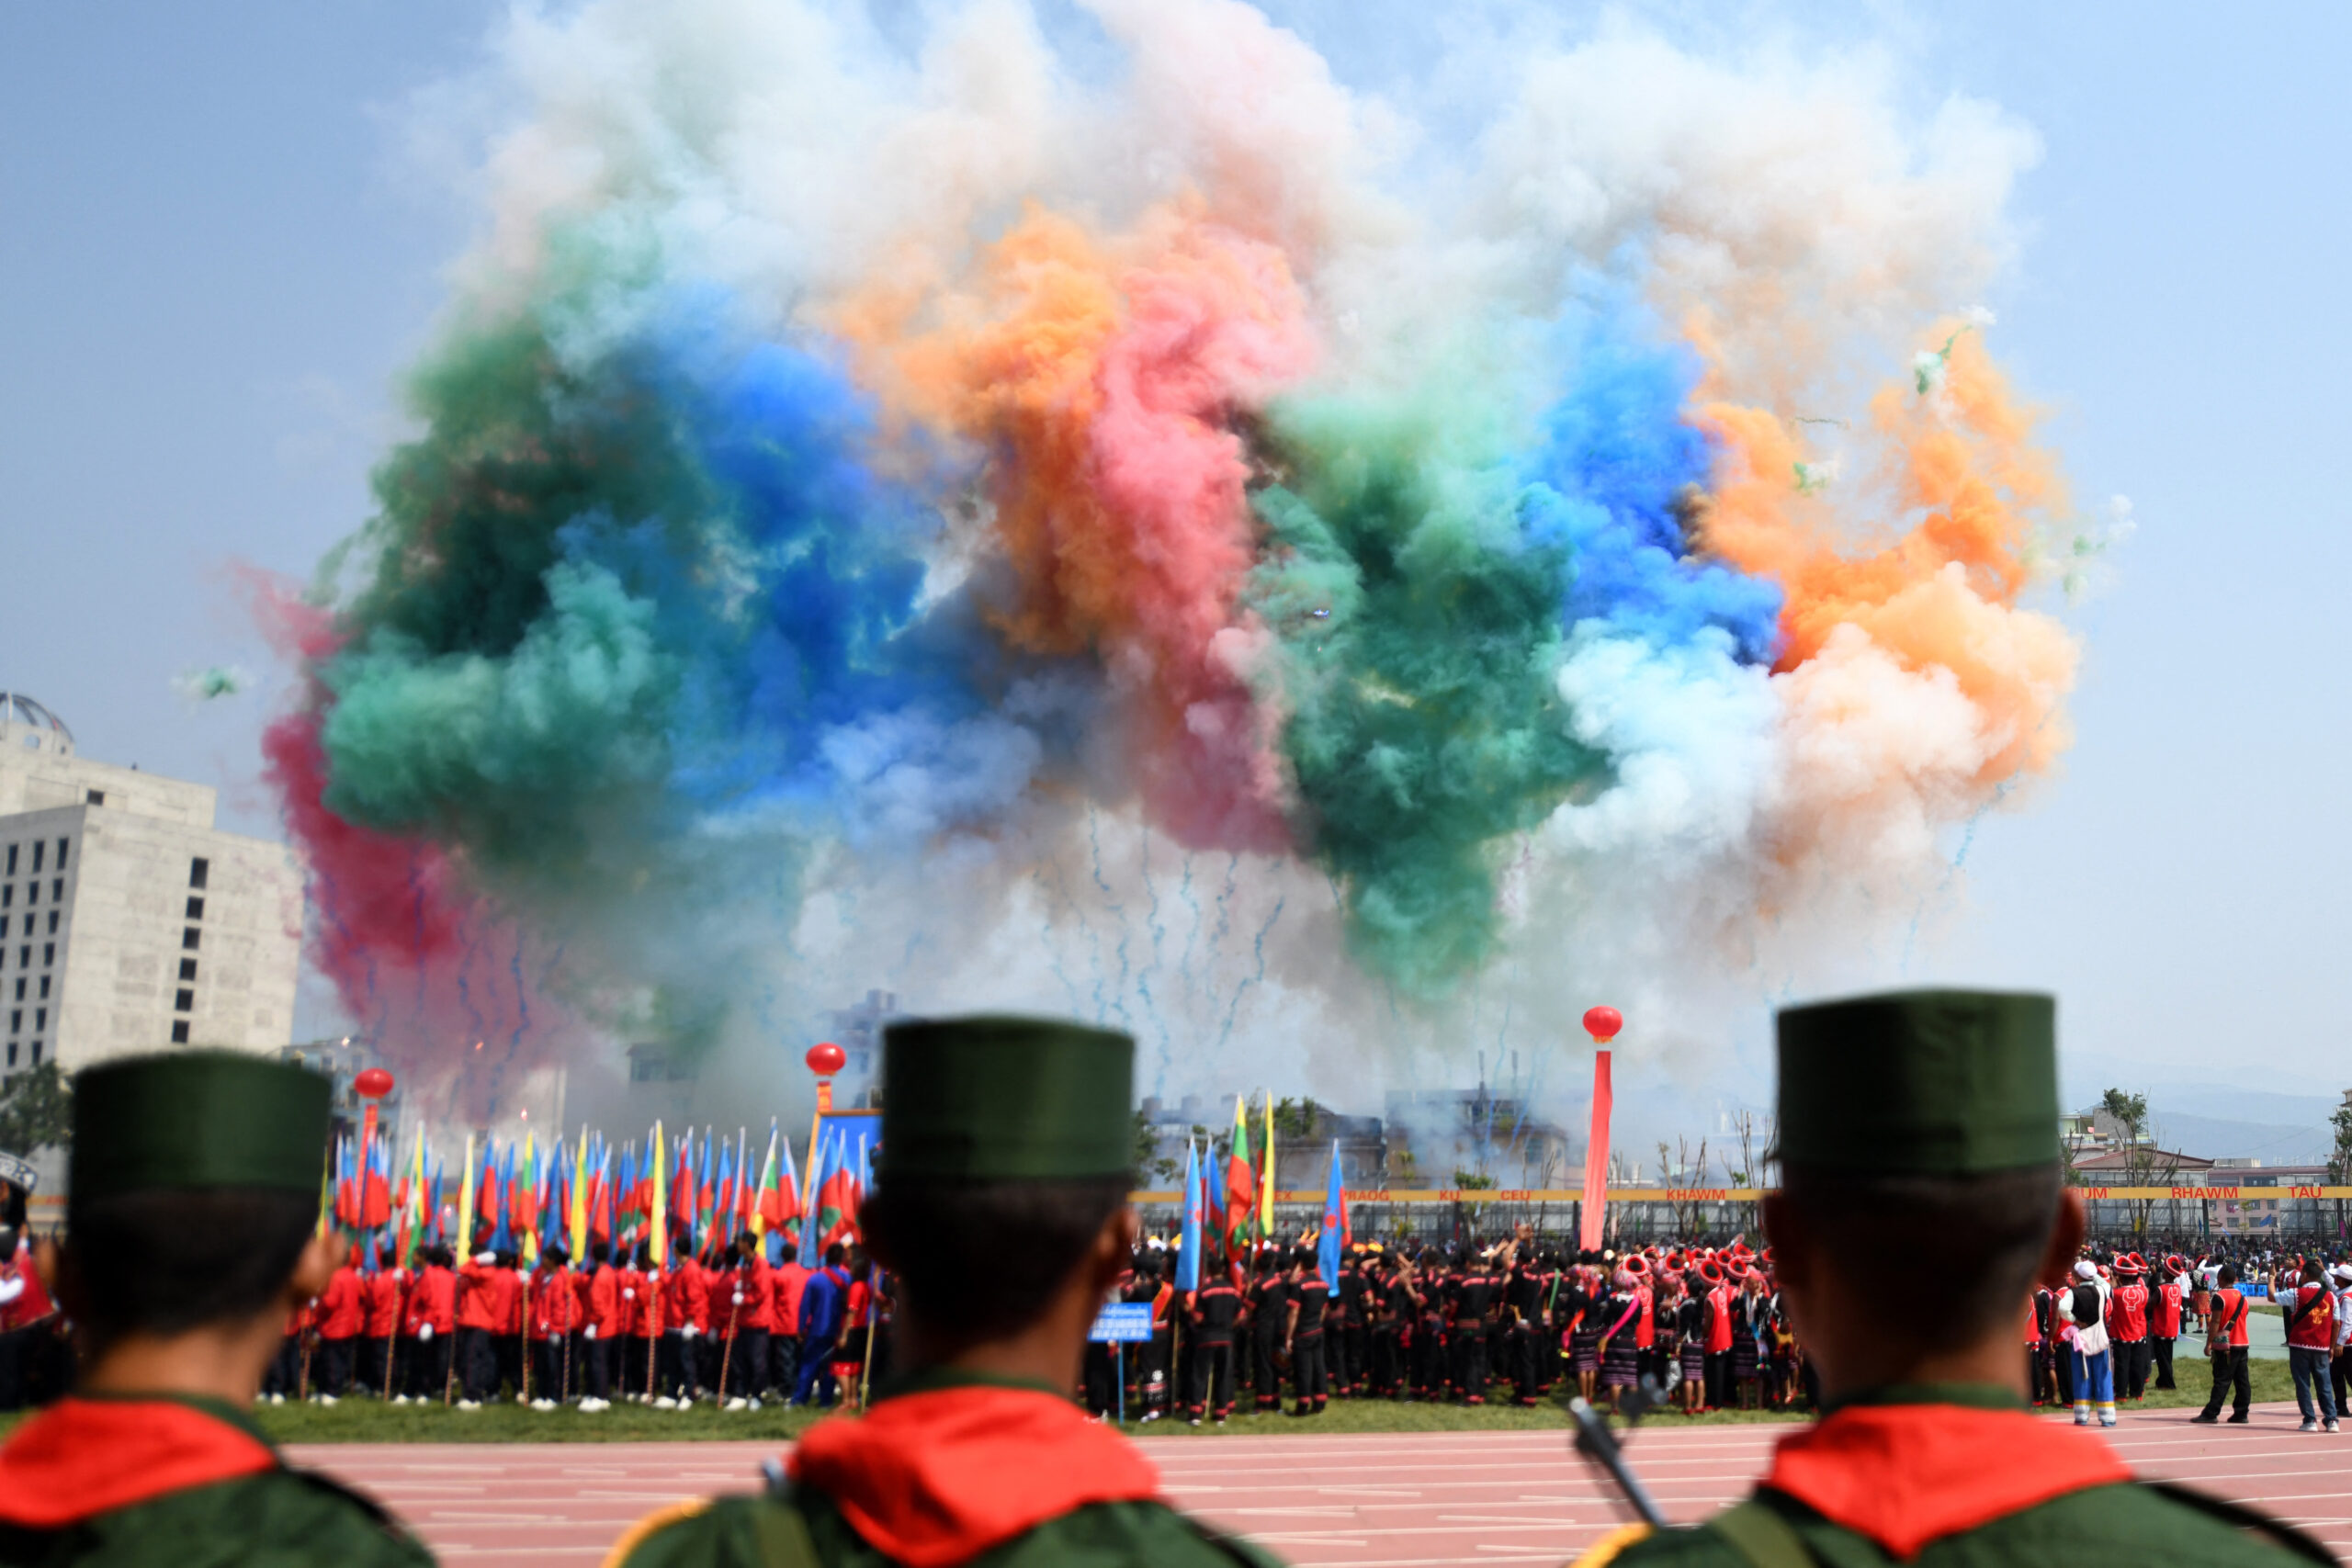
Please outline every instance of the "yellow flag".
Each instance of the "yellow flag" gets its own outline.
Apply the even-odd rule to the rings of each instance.
[[[586,1185],[589,1129],[583,1124],[582,1135],[575,1148],[575,1168],[571,1189],[571,1210],[568,1222],[570,1236],[569,1249],[574,1261],[584,1260],[588,1247],[588,1209]]]
[[[651,1260],[657,1270],[665,1268],[667,1261],[666,1183],[667,1174],[662,1126],[657,1120],[652,1132],[650,1158],[652,1175],[649,1221],[650,1232],[650,1240]]]
[[[1264,1134],[1262,1171],[1260,1183],[1259,1217],[1261,1236],[1269,1239],[1273,1236],[1274,1191],[1276,1163],[1272,1101],[1270,1089],[1264,1093]]]
[[[456,1249],[461,1259],[470,1258],[473,1250],[475,1161],[473,1136],[469,1132],[466,1139],[464,1165],[456,1235]]]

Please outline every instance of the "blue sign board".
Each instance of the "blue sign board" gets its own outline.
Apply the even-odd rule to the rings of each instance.
[[[1152,1308],[1149,1303],[1113,1303],[1102,1306],[1088,1336],[1091,1342],[1114,1344],[1148,1342],[1153,1338]]]

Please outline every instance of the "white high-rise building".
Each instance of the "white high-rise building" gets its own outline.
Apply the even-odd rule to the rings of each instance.
[[[216,830],[214,789],[77,757],[68,728],[37,701],[0,692],[0,1073],[53,1061],[68,1072],[108,1056],[193,1044],[262,1051],[286,1046],[291,1039],[304,891],[296,860],[284,845]]]

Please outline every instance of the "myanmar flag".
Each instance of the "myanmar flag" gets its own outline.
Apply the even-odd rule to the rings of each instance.
[[[1229,1258],[1239,1258],[1246,1255],[1255,1213],[1257,1184],[1249,1158],[1249,1135],[1245,1097],[1237,1096],[1236,1119],[1227,1165],[1225,1203],[1227,1252]]]

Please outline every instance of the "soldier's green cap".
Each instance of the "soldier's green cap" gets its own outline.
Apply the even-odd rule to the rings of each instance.
[[[118,1059],[85,1068],[74,1077],[70,1179],[72,1203],[143,1191],[213,1189],[266,1189],[317,1193],[321,1189],[330,1128],[331,1084],[326,1076],[300,1067],[231,1052],[197,1050]]]
[[[989,1015],[896,1021],[885,1027],[879,1180],[902,1176],[986,1181],[1125,1177],[1134,1167],[1132,1037],[1125,1033],[1052,1019]]]
[[[1779,1077],[1778,1154],[1786,1165],[1871,1174],[1971,1175],[2055,1162],[2060,1156],[2054,998],[2048,995],[1925,988],[1868,996],[1782,1010],[1777,1019]]]

